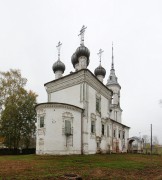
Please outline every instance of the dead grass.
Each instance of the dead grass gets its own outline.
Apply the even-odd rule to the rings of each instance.
[[[146,180],[150,179],[153,180],[158,180],[162,179],[162,156],[153,155],[153,156],[148,155],[132,154],[113,154],[111,155],[87,155],[81,156],[83,155],[67,156],[44,156],[30,155],[8,156],[0,156],[0,179],[15,179],[26,180],[30,179],[35,180],[43,179],[43,180],[47,179],[51,180],[56,179],[64,179],[64,174],[75,174],[79,175],[84,179],[117,179],[126,180],[131,179],[131,180],[135,179]]]

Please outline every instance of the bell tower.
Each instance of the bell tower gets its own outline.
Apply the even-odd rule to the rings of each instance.
[[[107,82],[106,86],[113,91],[113,95],[111,105],[111,113],[110,117],[116,121],[121,122],[121,117],[122,109],[120,107],[120,91],[121,87],[118,82],[117,76],[115,75],[114,62],[113,47],[113,43],[112,45],[112,60],[110,74],[108,79]]]

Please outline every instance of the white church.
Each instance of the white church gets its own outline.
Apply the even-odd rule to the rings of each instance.
[[[120,91],[121,87],[118,82],[117,78],[115,74],[113,52],[113,46],[112,49],[112,63],[109,77],[106,84],[102,83],[107,71],[101,66],[101,55],[103,51],[99,50],[100,63],[93,73],[87,68],[90,62],[90,51],[84,44],[84,35],[86,27],[84,25],[80,31],[81,41],[80,45],[72,55],[71,60],[75,71],[63,77],[65,69],[65,65],[60,59],[60,51],[61,43],[59,42],[57,47],[58,49],[58,59],[52,66],[55,75],[55,79],[44,84],[48,98],[47,102],[38,104],[36,105],[37,119],[36,148],[36,154],[62,155],[77,154],[113,153],[126,152],[128,147],[127,140],[129,137],[129,127],[123,124],[121,119],[122,111],[120,104]]]

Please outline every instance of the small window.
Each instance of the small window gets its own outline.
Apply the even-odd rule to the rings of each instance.
[[[97,97],[96,98],[96,111],[100,113],[101,111],[101,98]]]
[[[41,116],[40,119],[40,128],[43,128],[44,126],[44,116]]]
[[[107,137],[109,137],[109,124],[107,127]]]
[[[111,103],[114,104],[114,96],[112,96]]]
[[[65,120],[65,134],[67,135],[71,135],[71,122],[67,120]]]
[[[112,80],[112,76],[110,76],[110,80]]]
[[[91,133],[95,133],[95,121],[91,121]]]
[[[104,135],[104,124],[102,124],[102,135]]]
[[[116,136],[116,130],[114,128],[114,139]]]
[[[123,139],[125,139],[125,132],[123,130]]]
[[[119,135],[118,133],[119,140],[121,137],[121,130],[119,130]]]

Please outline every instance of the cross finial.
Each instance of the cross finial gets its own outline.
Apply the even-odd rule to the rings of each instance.
[[[58,60],[60,60],[60,51],[62,43],[61,44],[59,40],[57,47],[56,45],[58,52]]]
[[[114,62],[113,49],[113,41],[112,43],[112,69],[114,69]]]
[[[80,34],[77,36],[81,36],[81,41],[80,45],[84,45],[84,37],[85,29],[88,28],[83,25],[80,31]]]
[[[99,49],[99,53],[97,53],[99,56],[100,66],[101,64],[101,58],[103,52],[105,52],[101,49]]]

